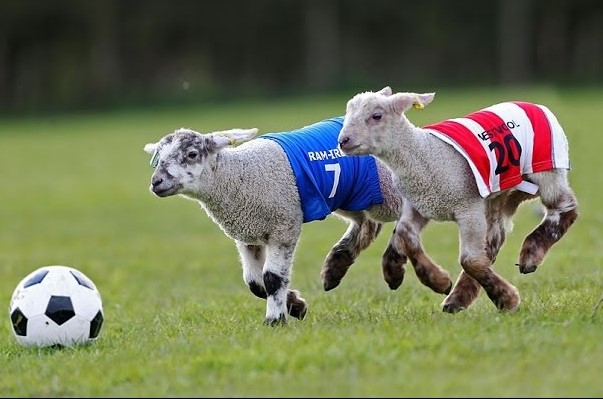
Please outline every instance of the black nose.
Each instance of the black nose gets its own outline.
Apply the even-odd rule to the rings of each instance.
[[[163,182],[163,179],[158,177],[159,178],[155,178],[152,180],[152,184],[153,188],[157,187],[159,185]]]
[[[343,139],[339,141],[340,146],[341,144],[345,144],[349,141],[349,137],[344,137]]]

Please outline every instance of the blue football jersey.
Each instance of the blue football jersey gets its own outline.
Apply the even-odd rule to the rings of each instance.
[[[269,139],[278,143],[286,153],[297,180],[297,186],[302,206],[304,223],[316,220],[322,220],[336,209],[351,211],[361,211],[372,205],[383,203],[375,159],[372,155],[356,156],[347,156],[338,149],[338,136],[343,124],[343,116],[329,119],[292,131],[265,134],[258,137],[260,139]]]

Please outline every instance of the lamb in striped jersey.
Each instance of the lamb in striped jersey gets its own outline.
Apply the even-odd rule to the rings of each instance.
[[[555,115],[544,105],[518,101],[499,103],[461,117],[417,128],[404,114],[412,107],[421,109],[433,100],[435,93],[392,93],[391,88],[386,87],[380,91],[359,93],[348,101],[344,125],[338,138],[340,149],[347,155],[373,154],[393,170],[398,187],[406,199],[391,240],[411,261],[432,268],[434,263],[423,251],[420,238],[421,231],[430,220],[456,222],[459,228],[461,273],[442,305],[445,312],[455,313],[470,306],[483,288],[499,310],[515,311],[520,303],[520,296],[516,288],[494,271],[492,265],[512,226],[512,219],[522,201],[539,198],[547,212],[538,226],[524,238],[517,264],[521,273],[532,273],[541,264],[552,245],[559,241],[578,217],[577,200],[569,184],[567,174],[570,167],[568,141]]]

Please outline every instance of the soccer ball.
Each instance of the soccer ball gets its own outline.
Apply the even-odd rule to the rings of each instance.
[[[9,307],[9,313],[12,324],[13,333],[19,343],[24,346],[47,347],[51,346],[66,347],[94,342],[98,338],[104,319],[101,296],[95,284],[85,275],[80,271],[72,267],[55,265],[41,267],[28,275],[18,284],[13,293]]]

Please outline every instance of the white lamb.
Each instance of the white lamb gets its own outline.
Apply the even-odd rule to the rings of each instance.
[[[420,232],[430,219],[457,222],[460,234],[460,263],[463,269],[452,290],[443,302],[443,310],[452,313],[465,309],[476,299],[481,285],[497,308],[513,312],[520,305],[520,297],[516,288],[494,272],[492,265],[512,225],[512,217],[522,201],[539,197],[546,210],[543,220],[524,240],[517,264],[521,273],[532,273],[542,261],[550,247],[562,237],[577,218],[577,201],[567,179],[567,171],[570,167],[566,137],[556,118],[547,107],[524,102],[507,102],[494,105],[461,118],[456,118],[420,128],[413,125],[404,113],[412,107],[422,108],[433,100],[435,93],[393,93],[388,86],[378,92],[359,93],[348,101],[344,124],[339,137],[340,147],[345,154],[373,154],[385,162],[397,177],[396,182],[406,199],[401,216],[394,231],[394,245],[413,261],[427,265],[433,262],[424,254],[420,241]]]
[[[344,157],[337,148],[337,137],[342,125],[342,118],[333,118],[295,131],[264,135],[251,140],[257,133],[257,129],[238,129],[202,134],[189,129],[180,129],[143,148],[153,156],[152,165],[156,167],[151,180],[150,190],[160,198],[178,194],[198,202],[224,233],[235,241],[243,268],[243,279],[253,294],[268,301],[264,323],[271,325],[287,322],[287,315],[303,319],[307,310],[306,302],[296,290],[289,289],[293,257],[304,222],[322,219],[333,211],[349,222],[348,229],[327,255],[321,273],[324,289],[329,290],[337,286],[355,259],[378,235],[384,222],[395,221],[400,213],[403,200],[393,183],[391,172],[383,163],[373,157],[364,157],[373,161],[373,180],[363,184],[364,177],[356,175],[346,179],[345,163],[356,162],[358,157]],[[301,134],[311,137],[328,130],[328,151],[309,151],[301,155],[315,161],[322,160],[326,162],[314,162],[322,171],[328,194],[306,198],[315,189],[297,179],[292,169],[293,161],[282,148],[288,144],[279,141],[283,133],[297,140]],[[382,258],[383,275],[390,288],[395,289],[402,283],[407,257],[393,249],[391,241]],[[448,293],[452,285],[449,274],[438,266],[416,265],[415,270],[421,282],[439,293]],[[335,203],[340,191],[348,193],[353,192]],[[381,204],[375,196],[378,190],[382,196]]]

